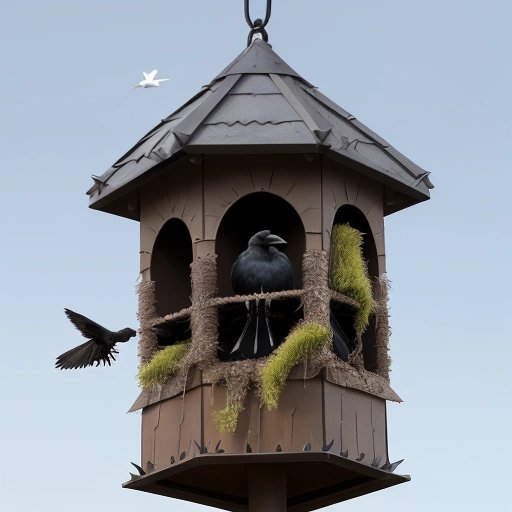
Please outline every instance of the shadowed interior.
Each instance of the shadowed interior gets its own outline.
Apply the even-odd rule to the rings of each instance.
[[[237,201],[231,206],[222,219],[217,233],[215,246],[218,257],[218,279],[219,295],[224,296],[233,295],[230,279],[231,268],[238,255],[246,249],[249,240],[256,232],[267,229],[287,242],[287,246],[279,246],[279,249],[287,255],[291,262],[294,270],[295,287],[300,288],[302,284],[301,268],[303,255],[305,251],[305,231],[301,218],[292,206],[281,198],[273,194],[265,192],[257,192],[245,196]]]
[[[185,223],[178,219],[171,219],[164,224],[157,237],[153,248],[151,260],[151,278],[155,283],[156,305],[158,316],[163,316],[187,307],[191,305],[191,290],[190,267],[193,257],[191,236]]]
[[[216,252],[218,256],[218,286],[220,296],[229,296],[234,294],[230,280],[231,268],[238,255],[247,248],[248,241],[256,232],[267,229],[285,240],[288,245],[279,247],[289,258],[293,266],[295,288],[302,287],[302,258],[305,251],[305,233],[302,221],[292,206],[278,196],[265,192],[258,192],[246,196],[234,203],[224,216],[219,227],[216,242]],[[228,361],[230,351],[243,330],[247,318],[245,304],[232,304],[219,308],[219,359]],[[276,347],[284,339],[292,327],[302,316],[299,300],[290,299],[272,302],[272,317],[271,324]]]

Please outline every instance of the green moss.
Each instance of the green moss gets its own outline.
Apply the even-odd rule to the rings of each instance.
[[[359,303],[360,307],[355,316],[355,329],[357,336],[361,335],[368,325],[370,315],[374,306],[371,283],[369,278],[366,264],[363,258],[362,249],[363,240],[360,232],[346,224],[334,226],[331,241],[331,266],[330,275],[331,287],[335,290],[354,299]]]
[[[214,412],[214,420],[219,431],[222,432],[227,432],[234,433],[236,430],[239,415],[243,410],[243,403],[232,403],[234,404],[229,404],[223,409]]]
[[[292,368],[299,363],[331,341],[332,335],[330,329],[327,327],[315,322],[304,322],[295,327],[289,334],[285,340],[269,357],[267,362],[261,371],[261,391],[263,403],[270,409],[277,408],[279,398],[287,378]]]
[[[141,366],[139,372],[139,383],[144,388],[148,388],[163,384],[167,381],[169,377],[178,371],[180,367],[182,359],[190,345],[188,340],[164,348],[156,353],[151,360]]]

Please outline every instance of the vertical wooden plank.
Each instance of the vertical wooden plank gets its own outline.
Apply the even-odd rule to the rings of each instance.
[[[214,386],[204,386],[203,414],[204,422],[204,434],[205,444],[208,446],[209,452],[213,452],[218,442],[220,441],[219,448],[230,454],[246,453],[247,442],[249,443],[253,452],[259,452],[259,407],[258,398],[254,396],[254,393],[249,392],[245,402],[245,406],[238,419],[237,431],[233,433],[227,432],[220,432],[214,420],[214,413],[221,410],[226,406],[226,386],[216,385]]]
[[[180,425],[183,412],[183,400],[181,395],[173,398],[163,401],[158,404],[160,408],[158,421],[155,430],[155,456],[154,464],[157,469],[161,469],[169,466],[171,462],[171,457],[175,457],[176,462],[179,458],[179,452]]]
[[[348,458],[355,459],[359,457],[358,445],[356,431],[356,406],[357,400],[352,390],[346,387],[341,394],[342,426],[341,451],[346,451]]]
[[[323,414],[322,407],[322,384],[321,379],[314,378],[303,381],[293,381],[293,390],[296,400],[296,409],[293,415],[293,425],[291,450],[301,452],[306,443],[310,442],[313,450],[321,451],[324,441]],[[288,381],[287,386],[292,382]]]
[[[193,254],[194,260],[198,258],[207,256],[215,254],[215,240],[205,240],[203,241],[198,241],[193,244]]]
[[[263,453],[272,452],[276,451],[278,444],[283,451],[290,451],[293,428],[293,416],[296,410],[296,397],[289,391],[293,384],[288,380],[279,401],[279,407],[274,410],[269,410],[265,407],[262,408],[261,421],[261,449]]]
[[[160,469],[170,466],[172,456],[177,462],[181,455],[185,453],[184,459],[191,457],[199,451],[194,441],[201,445],[201,387],[197,387],[188,391],[183,395],[179,395],[159,403],[159,416],[155,428],[154,463],[157,468]]]
[[[329,452],[339,455],[342,450],[341,443],[342,414],[341,407],[341,402],[342,388],[326,381],[324,383],[324,392],[325,396],[324,400],[325,404],[325,409],[324,413],[325,417],[325,440],[327,444],[334,440],[334,443]]]
[[[247,408],[249,412],[250,418],[247,431],[247,443],[251,448],[253,453],[261,453],[261,412],[260,399],[255,392],[251,391],[248,396],[247,401]]]
[[[360,454],[364,453],[365,455],[361,462],[370,465],[374,460],[374,451],[372,425],[371,397],[362,393],[357,392],[356,412],[357,416],[357,437],[358,447]]]
[[[158,403],[144,408],[142,411],[141,426],[141,466],[145,469],[147,461],[154,464],[155,442],[155,430],[158,424],[160,405]]]
[[[201,433],[202,429],[201,420],[202,415],[201,406],[202,402],[201,395],[201,387],[187,391],[184,397],[184,405],[182,419],[180,426],[179,453],[186,452],[186,459],[190,458],[199,453],[196,443],[201,447]]]
[[[322,237],[321,233],[306,233],[306,250],[322,250]]]
[[[382,466],[388,459],[387,435],[386,420],[386,404],[385,400],[373,397],[371,398],[372,408],[372,421],[374,433],[375,458],[381,462],[378,466]]]
[[[280,399],[278,409],[270,411],[265,408],[262,409],[262,422],[261,426],[262,444],[261,448],[262,452],[275,452],[278,444],[283,451],[302,451],[306,443],[310,442],[313,450],[321,450],[323,443],[322,404],[321,384],[319,379],[311,379],[304,381],[288,381]]]

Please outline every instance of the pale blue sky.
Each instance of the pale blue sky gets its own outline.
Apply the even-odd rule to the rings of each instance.
[[[156,123],[198,91],[245,47],[247,33],[241,0],[137,1],[28,1],[2,3],[0,41],[0,170],[2,178],[1,333],[0,383],[4,398],[0,426],[0,507],[11,511],[94,512],[131,511],[206,510],[202,507],[120,488],[130,469],[129,462],[139,460],[140,416],[124,414],[138,394],[136,382],[136,343],[123,346],[116,367],[62,373],[53,369],[54,357],[81,340],[62,312],[64,307],[75,309],[113,328],[136,325],[135,287],[138,274],[138,223],[87,209],[85,192],[91,184],[90,175],[102,173]],[[406,402],[388,407],[390,451],[393,460],[406,458],[399,471],[412,474],[412,482],[328,509],[351,512],[412,510],[416,511],[509,511],[512,406],[510,313],[512,309],[510,266],[512,252],[510,202],[512,183],[510,140],[512,135],[511,2],[494,0],[407,1],[275,0],[268,34],[276,52],[304,77],[433,175],[432,200],[386,218],[388,273],[392,283],[392,385]],[[171,80],[158,89],[129,91],[145,71],[157,68]],[[253,1],[255,15],[264,1]]]

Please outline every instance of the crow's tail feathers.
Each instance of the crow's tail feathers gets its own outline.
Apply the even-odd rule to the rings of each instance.
[[[275,345],[270,324],[270,318],[269,314],[270,304],[261,298],[247,303],[247,320],[242,332],[230,354],[230,359],[235,360],[257,358],[264,357],[270,354],[274,349]]]

